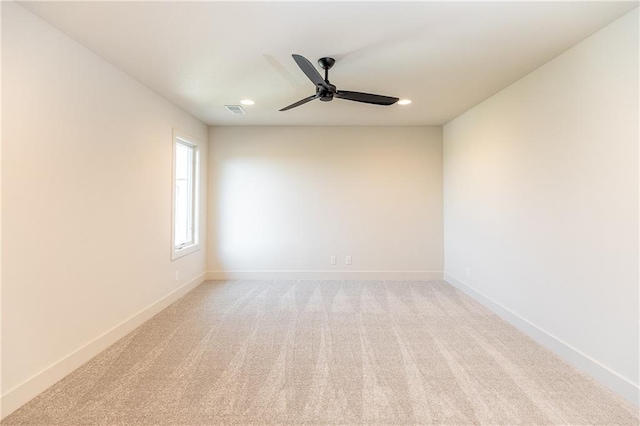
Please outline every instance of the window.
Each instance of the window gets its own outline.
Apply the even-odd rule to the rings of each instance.
[[[198,161],[198,146],[192,143],[193,139],[174,130],[174,156],[173,179],[173,226],[172,249],[172,260],[195,251],[199,249],[198,232],[198,178],[199,174]]]

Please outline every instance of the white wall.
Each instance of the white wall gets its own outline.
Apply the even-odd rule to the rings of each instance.
[[[209,164],[209,248],[208,267],[212,277],[390,279],[441,277],[443,257],[442,206],[442,145],[440,128],[422,127],[219,127],[210,129]],[[347,254],[353,257],[353,265],[344,265]],[[337,256],[338,265],[330,265],[331,255]]]
[[[172,127],[176,127],[201,139],[205,159],[208,128],[15,3],[2,2],[2,195],[3,199],[2,304],[2,415],[5,415],[75,368],[204,278],[206,248],[171,263],[170,259],[172,152]],[[206,178],[202,178],[203,196],[206,196]],[[175,270],[180,270],[180,281],[174,281]]]
[[[636,9],[504,90],[444,126],[445,244],[446,279],[471,293],[579,367],[637,403],[638,399],[638,255],[639,218],[638,213],[638,118],[638,13]]]

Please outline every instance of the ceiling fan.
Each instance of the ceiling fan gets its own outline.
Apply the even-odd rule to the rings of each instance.
[[[348,91],[337,90],[336,86],[330,83],[328,77],[328,71],[335,63],[335,59],[330,57],[319,58],[318,63],[325,72],[324,80],[309,60],[300,55],[294,54],[292,56],[294,60],[305,74],[316,86],[316,91],[315,95],[310,96],[283,108],[279,111],[285,111],[299,106],[316,99],[326,102],[333,100],[334,97],[358,102],[380,105],[391,105],[397,102],[399,98],[380,95]]]

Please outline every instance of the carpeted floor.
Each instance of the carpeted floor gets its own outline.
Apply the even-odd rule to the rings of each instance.
[[[637,409],[570,366],[445,282],[396,282],[280,281],[276,282],[206,282],[3,421],[6,425],[168,425],[249,424],[442,424],[471,425],[562,424],[639,425]]]

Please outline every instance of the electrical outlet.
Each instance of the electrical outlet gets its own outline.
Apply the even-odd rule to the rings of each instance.
[[[336,265],[337,263],[337,261],[336,256],[331,256],[330,261],[331,265]]]
[[[179,281],[179,276],[180,274],[178,270],[176,270],[175,273],[175,281]]]
[[[352,263],[352,256],[346,256],[345,263],[347,265],[351,265]]]

